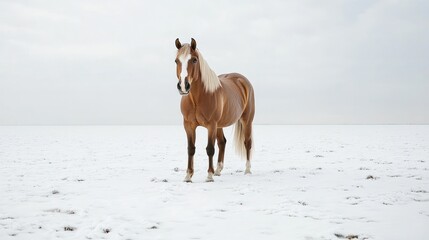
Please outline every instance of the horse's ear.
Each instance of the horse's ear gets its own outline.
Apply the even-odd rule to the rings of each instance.
[[[196,50],[196,43],[195,39],[191,38],[191,48],[192,50]]]
[[[179,39],[178,37],[175,41],[175,44],[178,50],[179,49],[183,46],[182,45],[179,40]]]

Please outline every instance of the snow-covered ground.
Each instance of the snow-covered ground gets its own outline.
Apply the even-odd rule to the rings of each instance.
[[[215,178],[215,183],[206,183],[207,159],[205,152],[206,129],[198,128],[197,147],[193,183],[184,183],[187,160],[186,138],[182,126],[86,126],[82,127],[0,127],[0,239],[214,239],[426,239],[429,235],[429,126],[255,126],[255,149],[251,175],[244,175],[245,162],[233,153],[232,129],[226,129],[227,147],[223,175]]]

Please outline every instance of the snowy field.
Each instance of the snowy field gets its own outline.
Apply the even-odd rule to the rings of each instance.
[[[429,126],[255,126],[255,149],[251,175],[244,175],[245,162],[235,155],[232,142],[232,129],[226,129],[227,145],[224,170],[214,183],[204,182],[208,165],[205,151],[206,129],[198,128],[194,183],[184,183],[187,160],[186,139],[182,126],[127,126],[121,127],[101,126],[81,127],[0,127],[0,239],[151,239],[382,239],[429,239]]]

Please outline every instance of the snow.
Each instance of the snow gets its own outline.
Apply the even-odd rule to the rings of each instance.
[[[187,161],[186,138],[182,126],[42,126],[0,127],[0,239],[308,239],[426,239],[429,233],[429,126],[271,126],[255,125],[255,144],[251,175],[244,175],[245,162],[233,153],[232,129],[226,129],[227,146],[223,175],[215,178],[215,183],[206,183],[207,163],[205,151],[206,131],[202,128],[198,129],[193,183],[184,183]]]

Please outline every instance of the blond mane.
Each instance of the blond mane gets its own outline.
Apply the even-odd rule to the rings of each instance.
[[[199,63],[202,81],[204,85],[205,91],[210,93],[214,92],[218,89],[217,88],[221,87],[221,83],[218,77],[214,71],[210,68],[208,64],[203,57],[201,53],[197,48],[196,50],[199,57]]]

